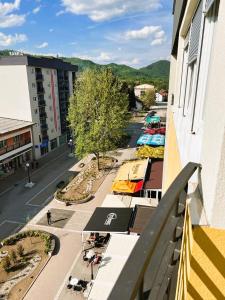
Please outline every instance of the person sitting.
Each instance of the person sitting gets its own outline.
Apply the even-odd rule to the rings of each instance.
[[[81,289],[83,289],[81,285],[74,285],[73,290],[75,291],[79,291],[79,292],[83,290]]]
[[[68,281],[67,288],[70,289],[72,288],[72,283],[71,285],[70,281],[72,278],[71,274],[68,279]]]

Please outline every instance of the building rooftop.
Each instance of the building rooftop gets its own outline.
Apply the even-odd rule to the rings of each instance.
[[[45,68],[56,69],[61,69],[67,71],[77,71],[78,67],[77,66],[70,63],[66,62],[61,59],[53,57],[37,56],[35,56],[23,54],[24,55],[16,55],[6,56],[0,57],[0,66],[3,65],[25,65],[29,66]]]
[[[135,89],[154,89],[154,86],[149,84],[144,84],[136,86],[135,85]]]
[[[14,131],[20,129],[25,128],[32,125],[34,124],[31,122],[26,121],[22,120],[12,119],[8,118],[0,117],[0,135],[6,134],[6,133]]]

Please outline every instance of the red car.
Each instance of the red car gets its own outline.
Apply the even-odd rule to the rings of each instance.
[[[166,131],[166,128],[165,127],[162,127],[158,128],[146,128],[144,132],[145,133],[152,134],[150,135],[159,134],[165,135]]]

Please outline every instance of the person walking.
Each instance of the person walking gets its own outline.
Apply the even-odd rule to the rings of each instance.
[[[51,225],[51,213],[48,209],[47,214],[47,219],[48,225]]]

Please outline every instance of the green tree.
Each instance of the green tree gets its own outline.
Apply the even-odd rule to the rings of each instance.
[[[101,153],[103,154],[110,150],[115,149],[123,134],[128,121],[128,97],[127,93],[124,89],[123,84],[115,77],[109,68],[100,69],[85,70],[77,80],[75,84],[75,91],[70,100],[68,119],[75,139],[75,146],[76,155],[80,158],[90,153],[94,153],[97,159],[99,169],[99,158]]]
[[[143,101],[144,105],[146,108],[150,108],[151,106],[155,105],[155,91],[154,89],[150,89],[146,91],[145,95],[142,96],[141,99]]]

